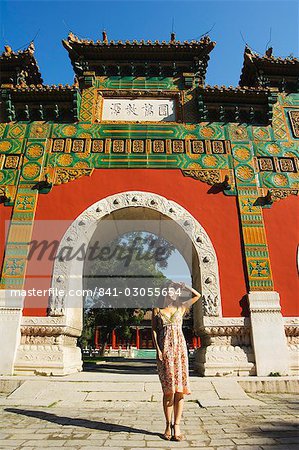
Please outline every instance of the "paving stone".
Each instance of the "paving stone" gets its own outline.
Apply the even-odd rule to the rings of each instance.
[[[131,440],[124,444],[122,445],[129,447],[129,448],[144,447],[142,448],[146,447],[146,441],[135,440]],[[151,446],[153,443],[152,441]],[[104,444],[107,445],[107,444],[108,443]],[[109,442],[108,440],[107,442]]]
[[[58,447],[60,448],[68,441],[64,440],[48,440],[42,439],[44,440],[30,440],[26,441],[26,446],[37,447],[42,448],[44,447],[45,449],[45,442],[47,447]],[[8,441],[6,442],[11,442],[9,441]]]
[[[261,446],[247,445],[237,445],[236,449],[239,450],[261,450],[262,447]]]
[[[201,434],[201,435],[189,433],[184,429],[186,428],[182,427],[181,428],[183,432],[191,441],[195,441],[199,442],[202,441],[206,441],[210,439],[207,434]]]
[[[239,431],[241,432],[228,433],[224,436],[227,437],[229,439],[246,439],[250,437],[250,434],[242,432],[242,430]]]
[[[191,447],[192,448],[196,447],[196,450],[204,450],[202,449],[206,450],[206,449],[210,450],[214,450],[216,448],[214,447],[207,446],[203,447],[198,447],[197,444],[191,444],[190,448]]]
[[[298,436],[296,437],[283,437],[277,438],[277,442],[279,443],[288,444],[295,444],[299,445],[299,440]]]
[[[25,450],[35,450],[38,448],[36,447],[27,447],[21,446],[20,449]],[[59,447],[61,446],[57,447],[51,446],[51,448],[50,446],[51,450],[60,450],[64,447]],[[41,448],[46,448],[44,443],[43,442],[44,447]]]
[[[298,443],[296,444],[287,444],[289,445],[283,444],[275,444],[275,446],[271,445],[262,445],[261,448],[263,450],[293,450],[291,449],[296,450],[294,449],[298,450]]]
[[[299,431],[294,429],[291,431],[280,430],[274,431],[268,431],[266,432],[267,436],[268,437],[276,439],[279,438],[290,438],[297,437],[298,440],[299,438]]]
[[[94,445],[95,446],[84,445],[82,446],[77,446],[76,449],[92,450],[96,450],[95,449],[99,450],[98,446]]]
[[[124,391],[125,392],[92,392],[87,394],[86,399],[86,403],[90,403],[100,401],[122,401],[131,400],[133,395],[132,392],[128,392]],[[145,392],[139,391],[141,392],[134,393],[134,399],[140,401],[151,401],[153,394],[149,392]],[[96,406],[96,404],[93,405]]]
[[[237,381],[230,379],[223,379],[219,380],[211,381],[220,399],[248,399],[251,397],[249,397],[238,383]]]
[[[95,449],[99,450],[99,449],[98,445],[90,446],[89,444],[88,446],[84,446],[78,447],[78,448],[86,450],[89,449]],[[124,450],[124,447],[109,447],[109,450]],[[103,445],[102,448],[105,448]]]
[[[251,445],[251,444],[254,445],[273,444],[271,445],[278,443],[273,439],[265,437],[250,437],[246,439],[233,438],[232,440],[235,444],[240,445],[244,444]]]
[[[81,446],[85,444],[81,441],[83,440],[69,439],[71,440],[66,441],[63,446],[66,447],[70,447]],[[99,440],[88,441],[87,443],[85,440],[86,445],[91,446],[96,446],[99,448],[100,448],[104,445],[105,441],[101,439],[97,439]],[[45,444],[47,444],[47,441],[45,441]],[[115,446],[115,443],[114,444]]]
[[[7,446],[8,447],[12,447],[16,448],[21,445],[25,442],[24,440],[10,439],[12,440],[8,439],[2,440],[1,438],[0,443],[0,448],[3,449]]]
[[[217,446],[217,450],[234,450],[235,448],[235,446],[230,447],[224,446],[226,447]]]
[[[0,433],[0,440],[4,440],[10,437],[11,439],[11,434],[5,433]]]
[[[234,442],[230,439],[225,438],[223,439],[216,439],[212,438],[210,442],[210,446],[234,446]]]

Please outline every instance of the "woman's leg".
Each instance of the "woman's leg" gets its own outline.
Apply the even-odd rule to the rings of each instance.
[[[174,396],[174,432],[175,436],[179,436],[181,434],[180,427],[180,423],[183,410],[184,402],[184,394],[179,392],[176,392]]]
[[[171,435],[171,425],[172,417],[174,402],[174,395],[172,394],[163,394],[163,405],[164,413],[166,421],[166,425],[165,434],[170,435]]]

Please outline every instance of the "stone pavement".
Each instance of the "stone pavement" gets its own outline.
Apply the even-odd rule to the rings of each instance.
[[[32,378],[10,377],[0,379],[0,392],[6,392],[8,396],[0,398],[0,405],[5,406],[43,407],[56,406],[61,407],[98,408],[103,403],[119,401],[130,401],[134,398],[134,402],[162,402],[161,386],[157,375],[131,375],[92,373],[84,373],[84,372],[65,377],[36,377]],[[248,396],[235,378],[202,378],[198,377],[190,377],[190,384],[192,393],[188,396],[188,400],[197,401],[202,407],[215,406],[257,406],[260,402]],[[290,379],[287,384],[292,384]]]
[[[261,403],[249,406],[221,406],[202,407],[195,401],[186,401],[181,430],[186,433],[186,440],[182,442],[168,442],[162,439],[160,434],[163,430],[164,422],[161,405],[157,402],[135,402],[131,401],[117,402],[101,402],[101,406],[89,408],[52,406],[50,407],[0,406],[0,449],[27,449],[48,448],[52,450],[65,448],[78,449],[96,449],[106,448],[110,450],[149,449],[168,449],[176,447],[183,449],[252,450],[259,449],[268,450],[293,449],[298,448],[299,439],[295,428],[298,423],[298,399],[292,394],[250,394]]]
[[[0,393],[4,394],[0,398],[0,406],[47,407],[51,406],[64,407],[95,409],[109,402],[122,401],[158,402],[162,400],[161,386],[157,374],[138,374],[111,372],[98,372],[82,372],[62,377],[28,376],[0,376]],[[295,377],[199,377],[191,373],[190,384],[192,393],[187,399],[197,402],[203,407],[250,406],[258,406],[260,401],[251,397],[247,393],[282,393],[299,394],[299,380]]]

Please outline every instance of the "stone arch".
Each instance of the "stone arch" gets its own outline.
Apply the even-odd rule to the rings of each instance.
[[[63,254],[62,249],[71,246],[74,252],[79,251],[81,244],[88,246],[100,220],[112,213],[123,208],[140,207],[158,211],[164,216],[175,221],[191,240],[195,254],[198,267],[192,267],[192,271],[196,271],[200,279],[195,283],[201,287],[203,311],[201,315],[221,317],[221,301],[218,265],[216,253],[212,243],[206,231],[194,217],[187,210],[177,203],[162,196],[154,193],[141,191],[127,191],[115,194],[100,200],[89,207],[78,216],[66,231],[60,243],[57,254]],[[82,279],[84,262],[77,259],[66,261],[62,256],[55,259],[52,278],[52,292],[56,293],[60,290],[67,294],[63,296],[55,295],[50,297],[49,310],[49,316],[65,316],[68,324],[80,329],[82,318],[81,310],[83,298],[77,297],[68,298],[67,293],[70,289],[82,291]]]

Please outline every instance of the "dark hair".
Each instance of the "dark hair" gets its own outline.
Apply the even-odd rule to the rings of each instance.
[[[168,290],[171,286],[175,284],[172,280],[166,279],[162,285],[161,283],[160,290],[160,294],[157,301],[158,305],[159,308],[163,308],[164,306],[165,299],[167,294],[166,295],[162,292],[166,289]]]

